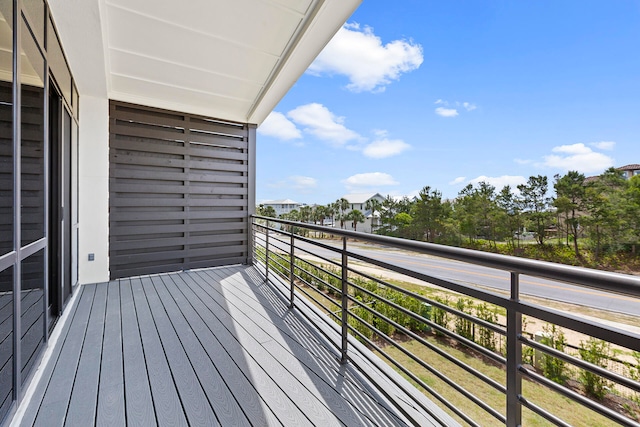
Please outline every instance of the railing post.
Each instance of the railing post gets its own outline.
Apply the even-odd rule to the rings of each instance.
[[[341,269],[342,267],[342,283],[341,302],[342,300],[341,311],[342,325],[341,332],[342,336],[341,351],[341,364],[347,363],[348,359],[347,351],[348,339],[348,289],[347,250],[347,238],[343,236],[342,239],[343,243]]]
[[[290,297],[289,308],[294,308],[294,288],[295,290],[294,281],[294,260],[295,262],[294,253],[294,235],[292,232],[290,235],[290,251],[289,255],[290,259]]]
[[[265,282],[268,283],[269,263],[269,222],[268,220],[266,221],[265,236]]]
[[[507,309],[507,342],[506,371],[507,404],[506,423],[507,427],[517,427],[522,425],[522,407],[519,398],[522,393],[522,376],[519,370],[522,360],[522,346],[518,339],[522,333],[522,314],[517,308],[519,300],[519,273],[511,272],[511,295],[509,307]]]

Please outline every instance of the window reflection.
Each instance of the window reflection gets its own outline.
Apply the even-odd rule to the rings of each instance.
[[[44,293],[44,280],[45,266],[44,249],[39,251],[35,254],[23,260],[21,266],[21,334],[21,357],[22,381],[24,382],[37,358],[37,353],[44,340],[44,303],[43,299]]]
[[[13,266],[8,269],[0,272],[0,419],[2,419],[7,412],[12,401],[13,383]]]
[[[13,138],[13,122],[12,111],[13,105],[12,94],[12,14],[11,10],[12,0],[0,0],[0,256],[13,250]]]
[[[44,132],[44,60],[30,33],[23,22],[22,40],[21,71],[20,79],[21,87],[21,202],[22,209],[21,216],[21,245],[24,246],[44,237],[45,213]]]

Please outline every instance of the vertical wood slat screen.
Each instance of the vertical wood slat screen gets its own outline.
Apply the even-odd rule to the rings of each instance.
[[[245,125],[114,101],[110,101],[109,239],[110,273],[111,279],[139,275],[240,263],[246,262],[248,254],[249,172],[249,130]]]

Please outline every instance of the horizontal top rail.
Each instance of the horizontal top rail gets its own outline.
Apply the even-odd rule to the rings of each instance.
[[[340,236],[349,237],[364,241],[435,256],[474,264],[526,275],[560,281],[586,287],[640,298],[640,277],[635,276],[561,264],[479,251],[410,240],[393,237],[376,235],[360,232],[261,216],[253,215],[253,218],[317,231]],[[331,247],[338,252],[342,249]]]

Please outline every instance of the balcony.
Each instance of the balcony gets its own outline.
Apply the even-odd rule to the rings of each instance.
[[[300,306],[300,310],[290,310],[272,283],[268,285],[259,271],[252,266],[231,266],[123,279],[80,287],[57,338],[53,336],[50,354],[46,354],[39,381],[28,391],[23,406],[14,420],[15,425],[143,425],[224,425],[323,425],[452,425],[452,420],[423,398],[432,415],[406,404],[411,398],[372,365],[368,377],[351,364],[340,364],[340,354],[331,342],[340,335],[324,337],[317,328],[331,335],[313,310]]]
[[[50,345],[13,421],[14,425],[442,425],[528,425],[535,419],[546,425],[639,425],[636,421],[565,385],[550,380],[524,361],[525,349],[533,349],[605,379],[609,390],[637,398],[640,393],[637,377],[627,376],[604,365],[586,362],[560,349],[529,338],[524,330],[523,314],[635,351],[640,351],[640,334],[528,301],[519,291],[519,276],[552,278],[630,298],[635,303],[640,295],[640,280],[634,277],[575,268],[286,221],[255,217],[253,221],[253,266],[237,265],[134,277],[80,287],[50,341]],[[509,296],[426,274],[360,254],[352,242],[356,240],[507,271]],[[406,289],[367,271],[366,264],[505,308],[507,322],[488,321]],[[530,390],[535,382],[572,408],[581,407],[590,414],[588,419],[568,420],[537,403],[540,396]],[[444,336],[501,371],[499,380],[473,366],[469,357],[455,357],[453,353],[434,346],[429,334]],[[481,333],[499,339],[502,344],[488,349],[475,333],[470,337],[442,326],[432,312],[439,310],[466,321]],[[464,372],[465,383],[456,382],[431,365],[437,356],[444,358]],[[374,292],[370,282],[420,303],[409,311],[390,294]],[[332,234],[339,245],[310,238],[312,232]],[[499,405],[487,398],[487,387],[504,395]],[[419,345],[434,351],[429,359],[416,355]],[[409,328],[397,319],[400,313],[414,322]],[[450,388],[465,400],[441,391],[443,385]],[[438,379],[436,384],[421,372],[428,372]],[[431,308],[428,314],[419,308],[426,305]]]

